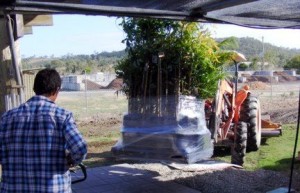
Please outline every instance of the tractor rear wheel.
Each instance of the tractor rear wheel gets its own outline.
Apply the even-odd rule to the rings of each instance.
[[[238,122],[238,123],[236,126],[236,130],[234,142],[231,149],[231,163],[234,164],[240,165],[242,166],[244,162],[244,158],[246,154],[247,140],[247,124],[244,122]]]
[[[256,151],[259,149],[261,142],[261,112],[259,100],[255,97],[250,94],[247,97],[241,107],[240,114],[240,120],[247,123],[247,131],[248,135],[247,144],[247,152]]]

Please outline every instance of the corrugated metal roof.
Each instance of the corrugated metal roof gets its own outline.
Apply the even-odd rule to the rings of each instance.
[[[219,23],[230,23],[249,27],[262,28],[300,28],[300,0],[148,0],[144,1],[138,0],[55,0],[1,0],[0,5],[3,10],[26,14],[27,13],[35,13],[39,14],[43,13],[62,14],[87,14],[96,15],[119,16],[145,17],[160,18],[197,21]]]

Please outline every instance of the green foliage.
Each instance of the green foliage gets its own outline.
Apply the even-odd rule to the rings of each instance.
[[[127,36],[123,42],[126,43],[126,50],[128,53],[128,57],[120,61],[115,70],[124,72],[124,81],[129,87],[129,97],[135,97],[140,98],[148,96],[157,96],[157,94],[170,95],[176,95],[181,94],[197,96],[201,98],[205,98],[214,96],[217,86],[217,81],[225,76],[222,70],[222,66],[226,60],[228,60],[230,54],[224,52],[220,52],[218,45],[201,26],[196,23],[189,23],[167,20],[145,19],[125,18],[121,24]],[[158,53],[164,53],[164,57],[157,59]]]
[[[252,60],[251,64],[249,66],[250,69],[254,70],[258,70],[259,68],[258,63],[259,59],[256,57],[255,56]]]
[[[248,67],[248,65],[244,63],[240,63],[242,64],[239,64],[239,70],[241,71],[245,71]]]
[[[90,66],[87,66],[84,70],[82,74],[86,73],[87,74],[91,74],[92,69],[91,68]]]
[[[289,60],[285,66],[283,66],[287,69],[296,69],[298,74],[299,72],[300,74],[300,54],[296,56],[295,56]]]
[[[235,37],[231,37],[227,38],[223,40],[218,44],[221,49],[226,50],[238,50],[239,46],[239,40]]]

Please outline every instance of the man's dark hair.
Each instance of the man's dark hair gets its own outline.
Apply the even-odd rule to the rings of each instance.
[[[34,85],[33,89],[36,95],[47,95],[54,94],[61,86],[61,79],[59,74],[55,69],[51,69],[47,68],[40,71],[37,74],[34,81]]]

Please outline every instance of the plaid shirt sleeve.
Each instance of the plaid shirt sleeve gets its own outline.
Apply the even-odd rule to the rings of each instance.
[[[86,142],[83,138],[78,129],[74,120],[72,113],[70,113],[67,117],[65,121],[65,130],[66,148],[68,152],[69,152],[72,159],[72,164],[76,165],[82,162],[85,157],[87,153],[87,146]]]

